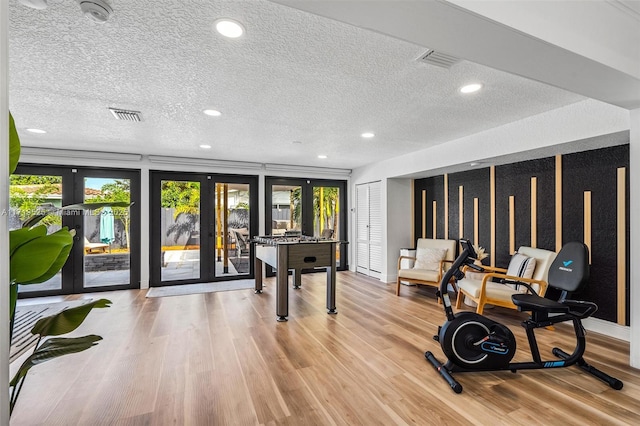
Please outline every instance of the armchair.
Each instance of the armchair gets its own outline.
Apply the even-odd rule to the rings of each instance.
[[[466,276],[457,282],[459,294],[456,303],[456,308],[460,308],[463,300],[466,296],[477,304],[476,312],[482,315],[484,308],[487,304],[518,310],[510,297],[515,294],[528,293],[528,287],[508,282],[518,281],[529,284],[539,296],[544,296],[547,288],[547,279],[550,266],[556,256],[555,252],[547,250],[522,246],[513,257],[508,269],[483,266],[486,272],[481,275],[474,273],[467,274],[466,267],[464,271]],[[531,275],[527,274],[526,267],[529,266],[529,273],[533,262],[524,263],[527,258],[535,259],[535,267]],[[506,283],[494,282],[494,279],[506,281]]]
[[[455,258],[457,241],[453,240],[420,238],[417,241],[415,257],[409,256],[400,256],[398,260],[398,267],[396,295],[400,295],[401,282],[407,282],[412,284],[427,285],[438,287],[444,273],[451,265]],[[403,267],[403,259],[413,260],[414,264],[408,267]],[[421,260],[427,260],[426,262],[421,262]]]

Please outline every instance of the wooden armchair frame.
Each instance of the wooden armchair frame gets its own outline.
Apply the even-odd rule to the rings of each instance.
[[[473,282],[480,282],[479,293],[476,283],[470,286],[466,285],[461,279],[458,286],[459,293],[456,302],[456,308],[459,309],[465,296],[477,303],[476,312],[482,315],[485,305],[488,304],[517,310],[516,305],[511,301],[511,297],[506,297],[510,291],[507,285],[512,285],[515,283],[509,282],[503,284],[499,282],[493,282],[493,277],[502,280],[525,283],[532,286],[538,285],[537,293],[541,296],[545,295],[548,285],[547,280],[548,270],[555,257],[555,253],[547,250],[535,249],[527,247],[522,247],[517,251],[531,257],[535,257],[537,261],[536,268],[534,272],[534,278],[525,278],[506,274],[507,269],[487,266],[483,266],[486,272],[480,279],[471,279]],[[474,271],[466,266],[462,271],[466,273]],[[513,290],[514,295],[522,292],[518,290]],[[539,253],[539,257],[534,255]]]

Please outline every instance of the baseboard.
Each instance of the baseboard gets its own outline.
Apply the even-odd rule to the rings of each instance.
[[[397,274],[392,274],[394,275],[388,275],[384,276],[384,280],[382,276],[380,279],[380,280],[386,283],[396,283],[397,281]]]
[[[625,341],[630,342],[630,327],[621,325],[600,319],[594,318],[588,318],[582,321],[582,322],[586,330],[599,333],[605,335]]]

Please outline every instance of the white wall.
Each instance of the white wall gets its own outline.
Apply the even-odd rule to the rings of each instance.
[[[7,284],[9,280],[9,248],[8,215],[1,213],[0,218],[0,340],[1,344],[0,357],[0,425],[9,425],[9,396],[8,392],[9,374],[9,346],[5,343],[9,341],[9,293]],[[8,137],[8,55],[8,2],[2,1],[0,5],[0,132],[0,212],[9,211],[9,196]]]
[[[411,238],[411,234],[413,218],[413,210],[407,207],[411,206],[412,186],[412,179],[386,179],[386,186],[383,181],[382,189],[383,222],[383,227],[385,236],[383,247],[383,269],[381,272],[381,279],[386,282],[395,282],[397,275],[397,261],[401,248],[414,247],[415,243]]]
[[[631,341],[630,354],[630,365],[636,368],[640,368],[640,265],[637,260],[640,253],[640,137],[640,109],[630,111],[631,128],[630,155],[630,180],[629,184],[631,189],[630,204],[630,269],[630,281],[631,285],[630,306]]]
[[[515,1],[511,0],[493,1],[461,0],[447,0],[447,1],[535,37],[553,44],[634,76],[640,79],[640,7],[636,6],[635,14],[631,7],[617,1]]]

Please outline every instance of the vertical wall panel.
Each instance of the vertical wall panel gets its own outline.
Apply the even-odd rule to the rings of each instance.
[[[474,224],[473,233],[474,238],[473,239],[474,244],[478,244],[479,246],[479,200],[477,197],[473,199],[473,220]]]
[[[509,206],[508,210],[509,222],[509,252],[508,250],[510,256],[514,254],[516,250],[515,241],[516,228],[515,209],[515,196],[511,195],[509,197]]]
[[[589,251],[589,263],[591,263],[592,241],[591,235],[592,231],[592,218],[591,195],[590,191],[584,191],[583,224],[583,240],[584,244],[588,247]]]
[[[532,176],[531,181],[531,223],[531,241],[530,246],[536,249],[537,245],[537,178]]]
[[[438,233],[437,232],[437,201],[434,200],[432,203],[433,204],[432,209],[432,222],[433,220],[432,229],[432,234],[434,239],[437,238]]]
[[[626,311],[627,303],[627,275],[626,271],[627,265],[626,259],[627,255],[626,243],[627,239],[626,230],[627,230],[626,209],[626,167],[620,167],[617,171],[617,206],[616,210],[617,220],[617,239],[616,243],[617,259],[617,323],[623,325],[627,325]]]
[[[425,200],[426,206],[432,205],[432,209],[426,208],[426,217],[423,223],[422,209],[419,202],[414,209],[415,237],[419,238],[425,235],[425,238],[443,238],[444,232],[443,218],[444,216],[444,193],[443,189],[444,177],[442,175],[434,177],[414,180],[414,196],[417,200],[421,200],[423,196],[423,190],[426,195]],[[434,226],[438,226],[437,227],[434,234]]]
[[[490,169],[490,241],[488,253],[489,253],[490,265],[494,267],[496,266],[496,258],[495,254],[496,250],[496,199],[495,176],[495,166],[491,166]]]
[[[508,203],[510,195],[515,195],[515,250],[522,246],[530,246],[532,241],[531,204],[531,179],[535,176],[537,189],[536,206],[536,244],[538,248],[555,250],[555,162],[553,158],[545,158],[499,166],[496,166],[496,253],[496,266],[505,267],[510,259]]]
[[[426,209],[427,204],[426,200],[427,196],[427,192],[426,190],[422,190],[422,204],[421,202],[422,210],[422,231],[421,236],[422,238],[426,238],[427,232],[427,225],[426,227],[427,219],[427,207]]]
[[[562,197],[562,155],[556,155],[555,160],[555,175],[556,179],[555,186],[555,199],[556,203],[555,208],[555,220],[556,224],[555,231],[555,248],[556,252],[559,252],[563,244],[562,221],[562,208],[563,210]]]
[[[458,238],[460,239],[464,238],[464,187],[460,184],[458,194]]]
[[[594,317],[617,322],[618,285],[616,277],[618,272],[617,257],[617,195],[618,167],[628,167],[629,156],[628,145],[614,147],[563,155],[562,160],[562,219],[563,225],[562,237],[564,242],[583,241],[585,237],[583,200],[585,191],[591,192],[591,226],[590,239],[591,271],[589,283],[576,297],[595,302],[599,308]]]
[[[450,201],[449,187],[448,182],[449,184],[448,174],[444,174],[443,190],[444,194],[444,201],[443,199],[444,205],[444,238],[446,239],[450,238],[449,229],[449,199]]]
[[[452,188],[464,187],[463,193],[456,196],[452,194],[452,200],[462,198],[463,221],[462,222],[462,238],[468,239],[485,248],[490,255],[492,254],[488,248],[490,244],[490,207],[490,168],[483,168],[481,169],[474,169],[449,175],[449,186]],[[459,222],[458,216],[460,208],[459,203],[456,212],[451,211],[451,217],[456,218],[455,222]],[[475,200],[477,200],[477,224],[475,223],[474,218]],[[455,229],[455,235],[452,227],[452,234],[455,238],[459,238],[460,232],[459,228]],[[474,236],[477,228],[478,238]],[[489,258],[485,262],[489,263]]]

